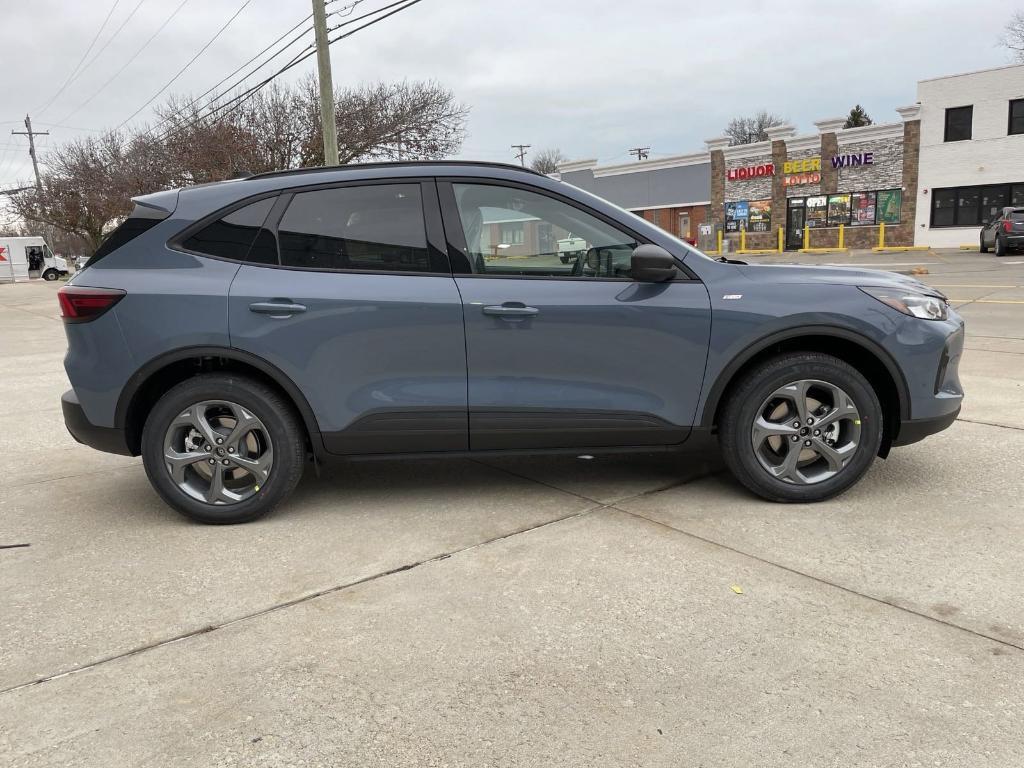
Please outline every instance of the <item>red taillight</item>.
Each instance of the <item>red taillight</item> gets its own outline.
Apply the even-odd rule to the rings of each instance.
[[[1004,231],[1010,233],[1013,229],[1013,222],[1008,219],[1002,222],[1003,227]]]
[[[126,294],[124,290],[114,289],[81,287],[70,285],[58,289],[58,298],[64,323],[79,323],[91,321],[103,314],[118,302]]]

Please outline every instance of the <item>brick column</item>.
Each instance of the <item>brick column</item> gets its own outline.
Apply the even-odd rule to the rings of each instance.
[[[775,172],[772,183],[772,209],[771,222],[773,235],[777,240],[779,227],[785,227],[786,223],[787,207],[786,189],[784,183],[783,166],[787,159],[787,145],[784,139],[777,139],[772,141],[772,161],[774,165]]]
[[[899,240],[891,241],[895,245],[914,245],[916,234],[915,226],[919,179],[920,121],[919,117],[920,109],[919,104],[915,106],[897,109],[904,120],[902,181],[901,223],[898,229]]]
[[[728,144],[728,139],[724,137],[709,139],[705,142],[710,155],[710,202],[709,221],[717,228],[724,228],[725,218],[724,204],[726,167],[724,153],[724,149]]]
[[[838,155],[838,142],[836,131],[841,130],[846,118],[830,118],[814,122],[820,134],[821,179],[820,190],[821,194],[833,194],[839,192],[838,185],[839,174],[838,169],[833,168],[831,160],[833,156]]]

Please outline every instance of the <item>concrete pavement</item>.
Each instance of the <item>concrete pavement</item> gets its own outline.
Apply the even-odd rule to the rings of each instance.
[[[640,456],[358,463],[304,481],[293,500],[275,515],[251,525],[215,529],[189,524],[164,507],[149,488],[137,459],[105,456],[74,444],[63,430],[57,397],[66,384],[59,362],[64,346],[52,285],[0,286],[0,457],[0,544],[31,544],[0,553],[0,764],[21,766],[222,765],[864,765],[1018,766],[1024,749],[1024,572],[1021,555],[1024,478],[1024,267],[976,253],[855,256],[903,272],[921,263],[968,317],[964,419],[942,435],[894,452],[848,494],[820,506],[778,506],[753,499],[719,471],[713,456]]]

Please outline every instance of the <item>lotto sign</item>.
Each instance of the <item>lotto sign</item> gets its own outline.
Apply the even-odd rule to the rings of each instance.
[[[0,246],[0,262],[7,261],[6,254],[7,250],[6,246]]]

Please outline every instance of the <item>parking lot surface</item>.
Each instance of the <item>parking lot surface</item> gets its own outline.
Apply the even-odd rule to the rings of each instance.
[[[0,547],[0,724],[0,766],[318,765],[1015,766],[1024,752],[1024,407],[1024,258],[946,252],[826,255],[801,260],[913,271],[945,292],[969,324],[962,376],[968,398],[954,427],[878,462],[860,484],[840,498],[818,505],[772,505],[746,494],[709,456],[685,454],[354,463],[307,476],[290,502],[262,522],[232,527],[195,526],[165,507],[151,490],[138,459],[105,455],[75,444],[64,430],[58,396],[68,385],[60,363],[65,343],[52,284],[0,285]]]

